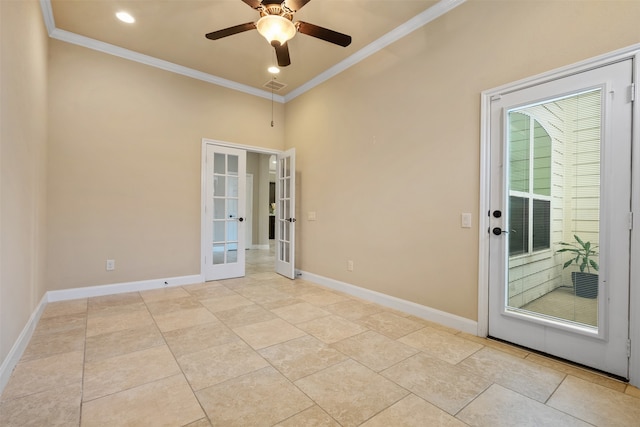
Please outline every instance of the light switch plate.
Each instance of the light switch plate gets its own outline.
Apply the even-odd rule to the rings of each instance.
[[[472,219],[472,214],[470,213],[462,213],[461,216],[461,227],[464,228],[471,228],[472,224],[471,225]]]

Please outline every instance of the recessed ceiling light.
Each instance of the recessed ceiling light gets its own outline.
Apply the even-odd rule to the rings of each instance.
[[[116,13],[116,17],[123,22],[128,23],[133,23],[135,22],[135,18],[128,13],[126,12],[121,11],[121,12]]]
[[[281,70],[277,67],[275,66],[271,66],[268,68],[268,72],[272,74],[278,74],[280,71]]]

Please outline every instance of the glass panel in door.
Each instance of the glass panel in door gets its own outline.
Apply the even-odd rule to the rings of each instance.
[[[589,328],[598,329],[598,286],[600,223],[600,165],[602,89],[598,88],[564,97],[548,100],[542,103],[507,110],[508,193],[507,204],[508,229],[505,237],[508,241],[508,284],[506,310]]]

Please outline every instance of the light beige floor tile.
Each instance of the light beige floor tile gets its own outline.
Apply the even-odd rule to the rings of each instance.
[[[302,337],[257,351],[291,381],[293,381],[321,370],[327,367],[346,360],[347,356],[329,347],[324,343],[311,336],[306,335]]]
[[[2,399],[6,400],[36,393],[58,387],[70,385],[80,384],[82,380],[83,360],[84,354],[81,350],[76,352],[64,353],[55,355],[30,361],[22,362],[17,364],[2,394]]]
[[[232,330],[255,349],[260,349],[294,339],[305,335],[306,333],[280,318],[235,328]]]
[[[625,394],[635,397],[640,399],[640,389],[631,385],[627,385],[626,389],[625,390]]]
[[[596,425],[607,426],[627,426],[638,425],[640,418],[640,401],[636,398],[572,376],[567,376],[548,401],[547,405]]]
[[[33,335],[20,361],[23,362],[50,356],[57,354],[78,351],[83,351],[85,346],[85,328],[81,327],[56,333]]]
[[[281,276],[278,274],[274,272],[258,272],[260,273],[251,274],[251,278],[257,281],[263,281],[279,279]]]
[[[425,327],[400,338],[398,341],[425,352],[431,355],[453,364],[457,364],[482,348],[482,345],[469,341],[446,332],[436,330],[430,327]]]
[[[307,302],[289,305],[279,308],[270,310],[274,313],[285,320],[293,324],[305,322],[313,319],[330,315],[331,313]]]
[[[42,313],[41,318],[55,317],[60,315],[79,314],[86,314],[87,310],[87,298],[72,300],[65,301],[51,302],[47,304]]]
[[[564,378],[565,374],[520,358],[489,348],[484,348],[461,362],[458,366],[471,372],[538,401],[545,402]]]
[[[211,424],[207,418],[202,418],[204,419],[201,419],[192,423],[190,423],[183,427],[211,427]]]
[[[583,368],[559,361],[533,353],[531,353],[525,359],[535,363],[555,370],[567,374],[586,380],[590,382],[604,386],[623,393],[627,384],[622,382],[588,370]]]
[[[361,333],[367,330],[365,327],[335,315],[331,315],[325,317],[298,324],[298,327],[326,343],[330,344]]]
[[[423,353],[419,353],[381,372],[381,374],[422,398],[453,415],[470,402],[491,385],[491,382],[449,363]]]
[[[254,305],[254,302],[236,293],[233,293],[228,295],[205,299],[200,300],[201,304],[213,313],[225,311],[244,306]]]
[[[275,283],[269,282],[269,286],[281,292],[287,293],[293,297],[298,297],[301,295],[317,292],[321,289],[318,286],[307,283],[301,280],[297,280],[293,281],[287,280],[289,281],[282,281]]]
[[[234,294],[234,292],[217,282],[206,282],[197,284],[182,286],[182,288],[195,298],[200,299],[204,299],[225,296]]]
[[[589,424],[532,399],[498,385],[494,384],[458,414],[457,418],[472,426],[485,427],[505,427],[520,426],[524,427],[553,426],[570,427],[589,426]]]
[[[216,321],[186,328],[169,331],[164,333],[165,339],[171,350],[176,357],[206,349],[207,348],[239,340],[239,337],[220,321]]]
[[[170,299],[179,298],[189,297],[191,295],[181,287],[165,287],[163,288],[156,289],[145,291],[141,291],[140,294],[144,301],[147,303]]]
[[[213,426],[222,426],[227,427],[270,426],[312,406],[313,402],[284,377],[271,367],[262,369],[225,382],[196,392],[197,397],[204,408]]]
[[[325,306],[324,309],[349,320],[354,320],[358,319],[382,312],[383,308],[380,306],[375,304],[367,303],[357,300],[350,299],[348,300]]]
[[[119,314],[89,316],[87,320],[87,337],[118,331],[130,329],[133,324],[140,327],[154,325],[154,321],[150,314],[143,304],[136,309]],[[128,306],[132,307],[133,305]]]
[[[258,282],[248,274],[246,277],[229,279],[221,280],[216,282],[230,289],[240,288],[249,285],[255,284]]]
[[[515,346],[491,339],[480,337],[466,333],[460,331],[457,336],[476,343],[501,351],[520,358],[524,358],[530,353],[525,350]]]
[[[330,345],[334,348],[356,360],[374,371],[378,372],[391,366],[417,353],[418,350],[391,339],[374,331],[368,331],[343,340]]]
[[[88,310],[90,314],[100,312],[109,308],[114,308],[119,306],[143,303],[144,301],[138,292],[128,292],[126,293],[114,294],[95,297],[88,298]]]
[[[267,310],[273,310],[295,304],[306,303],[306,302],[302,300],[292,296],[285,299],[282,299],[271,302],[261,304],[262,307]]]
[[[206,417],[185,378],[180,374],[143,385],[85,403],[82,408],[82,427],[127,426],[171,427],[182,426]]]
[[[318,290],[312,293],[306,293],[299,296],[299,298],[312,304],[322,307],[329,305],[335,304],[341,302],[347,301],[350,299],[348,297],[330,291],[324,290]]]
[[[84,313],[63,315],[41,318],[36,326],[33,335],[52,334],[60,333],[70,331],[74,329],[86,329],[87,317]]]
[[[325,410],[343,426],[356,426],[399,400],[408,394],[406,390],[351,359],[296,381],[295,384]]]
[[[123,330],[87,337],[86,341],[85,358],[85,362],[93,362],[120,355],[153,347],[160,346],[165,344],[164,339],[155,325],[149,325],[136,328]]]
[[[397,339],[410,333],[418,330],[424,327],[423,325],[417,322],[388,311],[384,311],[376,314],[359,319],[358,323],[378,332],[393,339]]]
[[[178,361],[187,379],[194,390],[199,390],[268,366],[268,362],[242,341],[236,341],[224,344],[181,356]]]
[[[0,425],[8,427],[17,426],[25,427],[30,426],[36,427],[47,426],[79,426],[80,419],[81,383],[78,383],[64,387],[58,387],[12,400],[0,402]]]
[[[253,286],[237,289],[236,292],[255,303],[260,304],[264,304],[272,302],[291,298],[290,295],[276,290],[268,285],[260,285],[256,286]]]
[[[315,405],[275,425],[274,427],[298,427],[302,426],[309,427],[340,427],[340,425],[329,415],[318,406]]]
[[[454,328],[448,327],[441,324],[424,319],[413,315],[408,315],[407,319],[415,321],[423,325],[442,332],[446,332],[450,334],[456,335],[462,332]]]
[[[162,314],[182,310],[200,308],[203,306],[199,301],[199,300],[192,296],[183,297],[147,302],[147,307],[152,315]]]
[[[273,313],[256,304],[243,306],[228,310],[217,312],[214,314],[230,328],[240,327],[254,323],[257,323],[278,318],[274,313]]]
[[[110,304],[100,305],[92,308],[91,303],[88,312],[88,318],[93,318],[118,315],[124,315],[142,312],[148,312],[147,306],[141,298],[138,302],[133,302],[129,304]]]
[[[167,346],[162,346],[138,351],[93,362],[86,362],[84,371],[83,392],[83,401],[88,401],[144,384],[175,375],[181,372],[179,367]]]
[[[427,426],[450,427],[463,427],[467,425],[449,414],[415,395],[411,394],[367,421],[360,426],[365,427],[422,427]]]
[[[214,315],[203,307],[200,308],[188,309],[171,312],[152,316],[159,328],[162,332],[166,332],[212,322],[218,320]]]

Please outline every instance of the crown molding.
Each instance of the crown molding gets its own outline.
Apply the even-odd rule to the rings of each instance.
[[[434,5],[360,50],[344,60],[321,73],[284,96],[280,95],[274,95],[270,92],[259,89],[173,63],[106,43],[94,39],[56,28],[51,4],[51,0],[40,0],[41,7],[46,28],[51,38],[81,46],[171,72],[227,88],[281,103],[285,103],[301,95],[391,44],[464,3],[467,0],[442,0]]]
[[[272,96],[271,92],[260,90],[247,85],[242,84],[183,66],[106,43],[94,39],[56,28],[50,35],[52,38],[98,51],[147,65],[167,71],[196,79],[227,88],[271,100]],[[284,97],[280,95],[273,95],[273,100],[280,103],[284,103]]]

